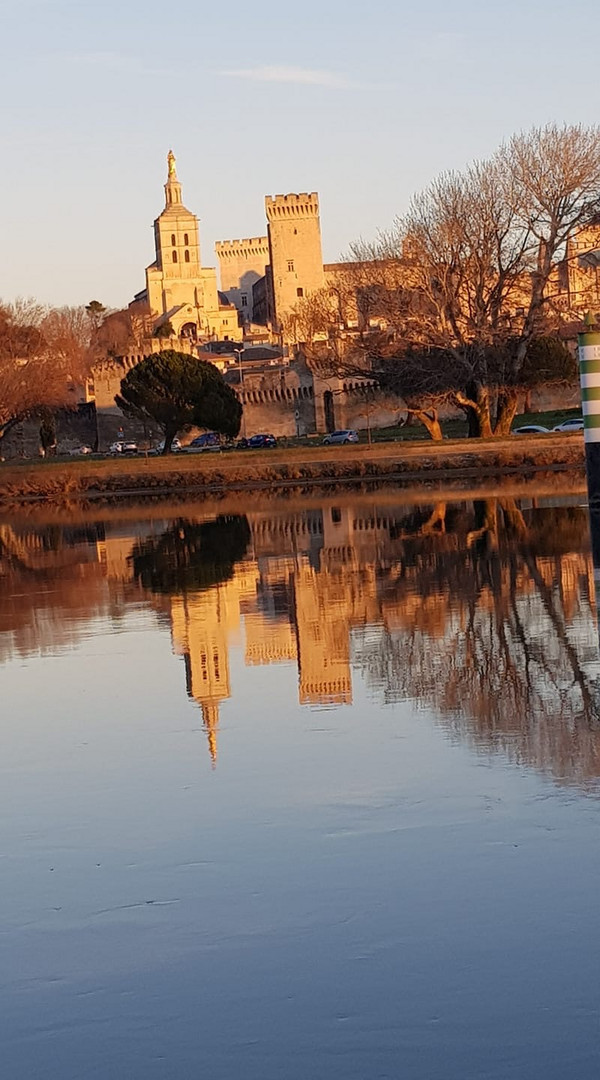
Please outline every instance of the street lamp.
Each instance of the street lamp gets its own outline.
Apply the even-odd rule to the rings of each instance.
[[[243,392],[243,370],[242,361],[243,347],[241,348],[233,348],[232,351],[237,357],[239,374],[240,392]],[[242,435],[245,439],[246,434],[245,415],[244,402],[242,402]]]

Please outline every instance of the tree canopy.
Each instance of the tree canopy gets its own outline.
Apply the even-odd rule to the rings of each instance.
[[[0,440],[16,423],[55,408],[72,406],[77,402],[76,391],[83,384],[90,369],[92,358],[90,343],[92,330],[84,308],[48,308],[32,300],[20,300],[10,304],[0,304]]]
[[[132,418],[156,423],[164,433],[164,453],[168,453],[177,432],[193,425],[215,431],[234,438],[239,432],[242,413],[242,407],[234,391],[226,383],[216,367],[189,354],[170,349],[146,357],[129,371],[121,382],[121,391],[115,400],[125,415]]]

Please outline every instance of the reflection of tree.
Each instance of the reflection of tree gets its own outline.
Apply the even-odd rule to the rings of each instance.
[[[0,662],[16,653],[22,655],[54,649],[78,641],[87,619],[110,612],[112,600],[96,556],[96,542],[100,536],[97,528],[79,529],[51,525],[35,530],[18,528],[0,523]]]
[[[411,699],[438,711],[456,734],[467,734],[479,745],[500,748],[512,758],[549,770],[562,779],[580,783],[600,776],[600,718],[598,681],[588,671],[598,655],[591,615],[592,604],[591,561],[580,549],[587,547],[587,512],[581,508],[549,508],[527,515],[511,502],[487,500],[470,505],[437,507],[433,515],[415,513],[403,531],[398,557],[380,568],[379,585],[383,624],[356,640],[355,658],[369,682],[390,700]]]
[[[231,579],[234,573],[235,564],[244,557],[250,538],[250,530],[246,516],[222,515],[213,520],[199,524],[180,519],[168,530],[157,537],[152,537],[136,544],[133,549],[131,559],[134,575],[144,587],[153,591],[167,594],[206,589]]]

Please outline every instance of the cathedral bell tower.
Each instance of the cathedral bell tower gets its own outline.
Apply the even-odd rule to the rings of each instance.
[[[242,331],[238,324],[237,311],[233,305],[223,303],[218,292],[215,268],[203,268],[201,264],[198,219],[183,203],[181,183],[178,179],[175,156],[170,149],[167,158],[167,179],[164,185],[165,207],[154,222],[155,260],[146,270],[146,289],[135,298],[146,301],[155,320],[154,329],[168,323],[173,336],[192,342],[214,339],[241,339]]]
[[[167,277],[175,279],[189,279],[195,277],[201,266],[198,221],[197,217],[184,206],[182,199],[182,187],[177,175],[176,160],[171,149],[167,157],[168,171],[167,181],[164,186],[165,194],[165,208],[154,223],[156,256],[156,265]]]
[[[170,149],[167,157],[168,171],[168,178],[166,184],[164,185],[166,198],[165,209],[169,209],[169,207],[182,205],[182,198],[181,185],[178,180],[176,168],[176,159],[172,150]]]

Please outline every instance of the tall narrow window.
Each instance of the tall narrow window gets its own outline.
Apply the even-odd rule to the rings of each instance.
[[[300,299],[301,298],[304,296],[304,291],[302,287],[298,287],[297,290],[297,295]]]
[[[184,235],[184,245],[187,246],[188,246],[189,241],[188,239],[188,235],[186,232]]]
[[[190,255],[189,250],[186,249],[184,254],[184,258],[186,263],[189,263],[190,259]]]
[[[293,272],[294,270],[294,261],[292,260],[288,260],[287,267],[288,265],[288,272]]]
[[[176,236],[175,234],[171,234],[171,244],[173,247],[176,246]]]
[[[177,251],[173,251],[172,256],[173,263],[177,263],[178,260]]]
[[[247,307],[248,305],[248,299],[247,294],[241,294],[241,306],[243,307]]]

